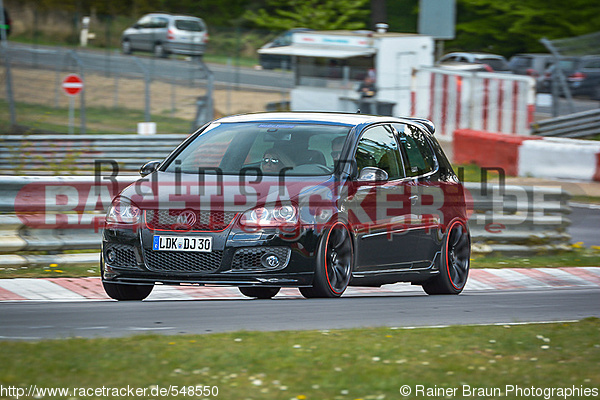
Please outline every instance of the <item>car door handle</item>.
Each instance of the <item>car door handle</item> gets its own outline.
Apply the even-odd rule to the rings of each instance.
[[[412,195],[414,196],[410,196],[409,199],[411,203],[411,205],[415,205],[418,199],[418,195]]]

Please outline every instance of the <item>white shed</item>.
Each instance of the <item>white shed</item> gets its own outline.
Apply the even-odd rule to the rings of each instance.
[[[295,76],[295,86],[291,93],[291,109],[295,111],[321,111],[356,112],[359,107],[361,112],[388,115],[411,115],[411,84],[413,75],[418,68],[432,66],[434,61],[434,41],[432,37],[423,35],[387,32],[383,33],[368,31],[305,31],[293,33],[292,45],[262,49],[258,53],[286,56],[290,56]],[[375,96],[362,98],[358,91],[362,81],[370,75],[375,77]]]

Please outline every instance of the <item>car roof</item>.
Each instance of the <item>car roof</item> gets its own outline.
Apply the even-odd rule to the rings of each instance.
[[[470,52],[454,52],[444,55],[444,57],[449,56],[454,56],[458,55],[471,56],[475,58],[496,58],[501,59],[505,58],[501,55],[488,53]]]
[[[329,123],[353,126],[366,123],[374,123],[383,121],[398,120],[399,123],[402,120],[392,117],[386,117],[369,115],[365,114],[349,113],[321,112],[267,112],[263,113],[253,113],[230,116],[219,119],[215,122],[270,122],[285,122],[308,123]]]
[[[382,116],[354,113],[324,112],[261,112],[223,117],[214,121],[220,123],[239,123],[254,122],[277,123],[309,123],[320,124],[343,125],[350,127],[355,126],[362,126],[380,123],[390,123],[411,124],[419,126],[424,130],[433,135],[435,131],[435,127],[431,121],[422,118],[402,117]]]
[[[175,18],[182,18],[195,19],[199,19],[201,18],[189,15],[178,15],[166,13],[149,13],[144,15],[145,16],[157,16]]]

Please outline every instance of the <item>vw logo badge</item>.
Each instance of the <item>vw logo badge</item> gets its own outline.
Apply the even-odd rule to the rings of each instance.
[[[188,227],[186,228],[191,228],[196,224],[197,218],[196,214],[194,211],[190,210],[183,210],[177,217],[176,221],[178,225]]]
[[[275,268],[279,266],[280,264],[280,262],[277,256],[273,255],[266,256],[264,260],[266,264],[266,267],[271,268]]]

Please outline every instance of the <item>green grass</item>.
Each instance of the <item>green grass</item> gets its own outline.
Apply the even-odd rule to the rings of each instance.
[[[467,165],[455,165],[454,170],[461,180],[463,182],[482,182],[482,169],[478,166],[474,164],[469,164]],[[490,170],[486,172],[484,170],[484,175],[489,183],[499,183],[499,175],[497,171],[493,170]]]
[[[114,339],[74,339],[33,342],[3,342],[0,354],[0,381],[4,386],[73,387],[85,388],[118,387],[150,388],[155,385],[162,387],[207,385],[218,387],[220,399],[400,399],[399,390],[402,385],[416,386],[453,388],[460,387],[457,398],[462,398],[462,386],[506,389],[504,385],[517,385],[521,387],[571,387],[597,388],[600,384],[600,319],[587,319],[579,322],[546,324],[491,326],[457,326],[442,328],[405,329],[385,328],[320,331],[272,332],[242,332],[196,336],[157,336],[151,335]]]
[[[86,107],[86,133],[90,134],[99,133],[137,133],[137,123],[145,120],[144,112],[140,111],[122,108]],[[68,133],[68,125],[64,125],[68,120],[68,109],[17,102],[16,106],[17,114],[17,124],[33,132],[46,131]],[[157,123],[157,133],[186,133],[190,131],[191,121],[159,115],[152,115],[152,121]],[[0,114],[0,133],[11,133],[8,110],[8,103],[0,99],[0,108],[7,111]],[[74,132],[79,134],[80,130],[79,111],[76,111]]]
[[[600,267],[600,247],[596,246],[588,248],[584,247],[582,243],[574,243],[572,252],[566,252],[550,255],[536,255],[528,257],[486,256],[477,256],[472,259],[471,268],[546,268],[569,267]]]
[[[0,267],[0,279],[21,278],[61,278],[96,277],[100,276],[99,264],[97,265],[68,265],[48,264],[50,265],[36,266],[12,267]]]

